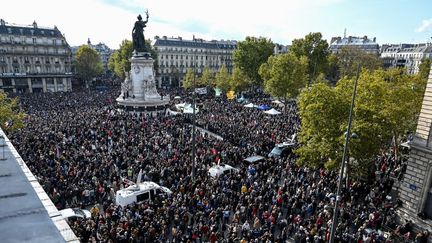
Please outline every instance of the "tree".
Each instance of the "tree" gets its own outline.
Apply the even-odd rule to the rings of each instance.
[[[77,74],[81,79],[85,81],[87,87],[88,87],[88,83],[92,78],[96,77],[102,73],[103,69],[103,65],[100,58],[99,54],[94,49],[87,45],[83,45],[78,48],[76,55],[75,64]]]
[[[378,55],[370,53],[365,52],[359,48],[354,46],[344,46],[338,54],[336,54],[338,60],[339,72],[342,78],[346,76],[349,78],[355,75],[358,64],[360,63],[363,69],[367,69],[371,71],[379,69],[383,66],[382,60],[380,59]]]
[[[320,73],[326,73],[327,68],[328,64],[328,58],[327,60],[329,54],[328,49],[328,45],[327,41],[322,39],[322,35],[320,32],[310,33],[301,39],[295,39],[292,41],[292,45],[289,49],[289,52],[293,53],[298,59],[302,56],[306,56],[309,60],[308,67],[308,72],[310,80],[314,80],[318,75]]]
[[[230,88],[231,86],[231,78],[225,65],[224,63],[216,74],[215,79],[216,86],[222,90],[222,92],[226,93]]]
[[[231,89],[236,92],[246,91],[245,90],[250,86],[252,82],[246,74],[239,68],[238,67],[234,67],[233,72],[231,78]]]
[[[261,65],[266,62],[268,58],[273,54],[274,48],[274,44],[271,42],[272,41],[262,37],[258,38],[254,37],[245,37],[247,38],[243,41],[238,42],[237,49],[233,52],[233,56],[234,66],[240,69],[248,78],[251,82],[252,85],[256,85],[262,87],[262,79],[258,72]]]
[[[110,58],[108,66],[110,70],[114,72],[121,80],[125,80],[125,72],[129,72],[131,68],[130,60],[133,54],[133,45],[132,41],[124,39],[120,45],[119,49],[114,52]],[[158,68],[157,53],[151,45],[151,41],[146,39],[146,50],[150,50],[150,54],[154,60],[154,67],[156,71]]]
[[[423,59],[420,64],[419,66],[419,70],[418,74],[420,77],[421,78],[427,80],[428,78],[431,67],[431,60],[429,59]]]
[[[195,81],[196,83],[196,76],[194,72],[191,68],[188,68],[184,78],[183,80],[182,87],[185,89],[189,89],[193,87],[193,82]]]
[[[385,71],[381,70],[373,71],[363,69],[359,77],[354,110],[354,117],[352,131],[357,134],[359,138],[350,140],[349,156],[355,160],[354,171],[359,174],[366,174],[373,164],[375,156],[379,154],[381,149],[389,147],[392,140],[394,147],[398,146],[403,135],[409,132],[413,132],[415,128],[416,118],[420,111],[422,94],[425,86],[424,80],[405,74],[402,70],[393,69]],[[299,99],[299,113],[302,120],[302,129],[299,135],[299,140],[302,145],[296,152],[299,157],[298,163],[314,167],[325,165],[329,168],[336,168],[341,161],[343,146],[348,123],[348,114],[353,90],[354,78],[345,77],[339,81],[335,87],[331,87],[324,83],[318,83],[308,89],[303,90]]]
[[[19,110],[18,102],[18,98],[10,98],[2,91],[0,91],[0,126],[3,130],[8,131],[9,131],[21,128],[24,126],[24,120],[26,116],[24,113]]]
[[[215,80],[213,75],[210,70],[208,66],[205,66],[205,67],[201,76],[198,83],[199,83],[199,86],[204,86],[209,88],[213,88],[215,85]]]
[[[296,98],[302,88],[306,85],[308,76],[307,75],[308,62],[305,56],[298,58],[292,53],[285,54],[269,57],[268,61],[260,66],[259,73],[264,81],[264,90],[273,96],[282,99],[286,111],[286,106],[290,98]]]

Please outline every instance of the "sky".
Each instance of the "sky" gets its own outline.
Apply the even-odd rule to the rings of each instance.
[[[323,38],[330,41],[331,37],[343,36],[346,28],[346,35],[376,37],[378,44],[395,43],[419,43],[432,42],[432,0],[268,0],[264,1],[250,0],[219,0],[215,1],[197,0],[44,0],[11,0],[1,3],[0,17],[8,23],[29,25],[36,21],[39,26],[54,27],[54,24],[64,34],[68,43],[72,46],[84,45],[89,37],[93,44],[104,43],[113,49],[117,49],[123,39],[131,39],[132,28],[138,14],[144,17],[147,8],[150,17],[145,32],[145,38],[154,40],[155,36],[180,37],[184,39],[201,38],[207,40],[244,40],[246,36],[266,37],[277,43],[286,45],[291,44],[292,40],[300,38],[311,32],[322,32]]]

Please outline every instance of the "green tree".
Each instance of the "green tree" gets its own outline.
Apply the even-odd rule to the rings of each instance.
[[[308,67],[308,72],[310,80],[314,80],[321,73],[326,73],[327,68],[328,64],[328,58],[327,60],[329,54],[327,41],[322,39],[322,35],[319,31],[314,33],[310,33],[303,38],[299,39],[295,39],[292,41],[292,45],[289,49],[289,51],[299,58],[302,56],[306,56],[309,60]]]
[[[285,54],[269,57],[268,61],[260,66],[259,73],[264,81],[264,90],[268,93],[275,97],[277,97],[283,101],[286,111],[286,106],[290,98],[296,98],[302,88],[306,85],[308,76],[307,75],[308,62],[305,56],[298,58],[292,53]]]
[[[252,82],[248,76],[239,68],[238,67],[234,67],[233,72],[231,78],[231,90],[232,90],[238,93],[246,90],[250,86]]]
[[[18,104],[18,98],[10,98],[2,91],[0,91],[0,126],[3,130],[8,131],[9,131],[21,128],[24,126],[24,120],[26,116],[23,112],[20,111]]]
[[[205,67],[201,76],[198,83],[199,83],[199,86],[204,86],[209,88],[213,88],[215,85],[215,80],[214,76],[210,70],[208,66],[205,66]]]
[[[133,45],[132,41],[124,39],[120,45],[118,50],[115,51],[111,56],[109,60],[108,66],[110,70],[114,72],[121,80],[125,79],[125,72],[129,72],[131,68],[130,60],[133,54]],[[154,62],[154,69],[156,70],[158,69],[157,54],[156,50],[151,46],[151,41],[146,39],[146,46],[147,50],[150,50],[150,55]]]
[[[182,87],[187,90],[187,89],[191,89],[193,86],[193,82],[195,81],[196,83],[196,76],[192,68],[188,68],[182,83]]]
[[[87,87],[88,87],[88,83],[92,78],[96,77],[102,73],[103,69],[103,65],[100,58],[99,54],[94,49],[87,45],[83,45],[78,48],[75,59],[75,65],[77,74],[81,79],[85,81]]]
[[[336,54],[338,59],[339,72],[341,77],[342,78],[346,76],[349,78],[355,75],[359,62],[363,69],[367,69],[372,71],[381,68],[383,65],[382,61],[377,54],[367,53],[355,46],[344,46],[338,54]]]
[[[421,78],[427,80],[428,78],[431,67],[431,60],[429,59],[423,59],[420,64],[419,66],[419,70],[418,74],[420,77]]]
[[[379,154],[381,149],[386,148],[391,145],[390,141],[393,141],[396,148],[400,143],[400,138],[408,132],[413,132],[415,128],[416,118],[420,111],[422,92],[424,93],[425,81],[421,79],[406,74],[402,71],[393,69],[385,71],[381,70],[373,71],[363,69],[359,77],[354,112],[354,117],[352,131],[357,134],[359,138],[350,140],[349,156],[357,162],[353,165],[355,173],[365,175],[371,167],[374,157]],[[296,152],[299,157],[298,163],[310,166],[315,166],[325,165],[330,168],[338,166],[341,161],[344,138],[344,134],[347,129],[348,117],[354,82],[354,77],[350,78],[346,76],[337,83],[336,87],[331,87],[324,83],[317,83],[309,89],[302,90],[299,100],[299,113],[302,120],[302,129],[299,135],[299,140],[302,145]]]
[[[274,48],[274,44],[268,39],[262,37],[258,38],[254,37],[245,37],[247,38],[243,41],[238,42],[237,49],[233,52],[233,56],[234,66],[240,69],[251,81],[251,85],[256,85],[262,87],[262,79],[258,72],[261,65],[266,62],[268,58],[273,54]]]
[[[230,89],[231,85],[231,81],[230,80],[231,78],[225,65],[224,63],[216,74],[215,80],[216,86],[222,90],[222,92],[226,93]]]

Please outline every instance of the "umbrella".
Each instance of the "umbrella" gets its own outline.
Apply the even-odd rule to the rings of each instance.
[[[248,103],[250,104],[244,105],[244,107],[251,108],[255,107],[257,106],[252,103]]]

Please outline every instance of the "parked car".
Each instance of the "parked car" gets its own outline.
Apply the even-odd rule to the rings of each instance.
[[[214,178],[218,177],[222,175],[234,173],[238,173],[239,171],[239,169],[238,169],[226,164],[219,164],[221,165],[216,165],[211,167],[208,172],[210,176]]]

